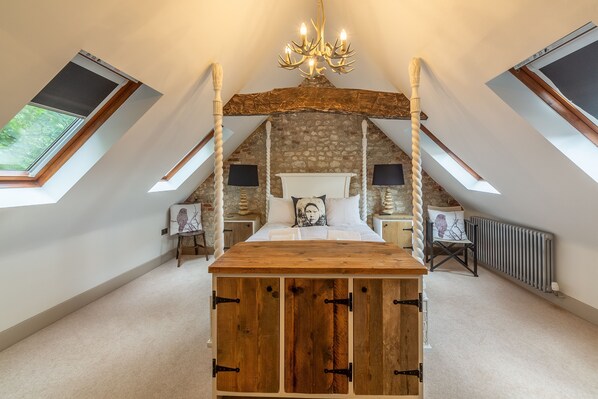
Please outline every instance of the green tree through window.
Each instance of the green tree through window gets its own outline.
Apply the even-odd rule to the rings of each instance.
[[[82,119],[78,117],[49,110],[29,104],[24,107],[0,132],[0,170],[11,171],[28,171],[35,163],[56,141],[76,123]]]

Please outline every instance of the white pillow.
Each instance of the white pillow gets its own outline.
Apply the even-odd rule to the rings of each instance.
[[[361,224],[360,212],[359,208],[360,196],[356,195],[348,198],[326,198],[327,221],[327,225],[331,226],[344,225],[352,225]]]
[[[436,240],[457,241],[466,240],[468,239],[465,231],[464,216],[464,212],[454,210],[445,211],[429,209],[428,214],[430,220],[433,224],[433,239]]]
[[[287,224],[290,226],[295,223],[295,209],[292,200],[288,199],[279,198],[270,196],[269,202],[268,223],[280,223]]]

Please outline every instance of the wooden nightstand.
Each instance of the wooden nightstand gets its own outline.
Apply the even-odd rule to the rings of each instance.
[[[412,246],[412,215],[406,215],[397,214],[389,215],[383,215],[375,214],[373,217],[373,229],[378,234],[387,242],[394,243],[409,252],[411,252]]]
[[[256,232],[261,226],[260,215],[256,214],[243,215],[234,214],[225,216],[224,221],[224,248],[227,249],[231,247],[236,243],[244,241]]]

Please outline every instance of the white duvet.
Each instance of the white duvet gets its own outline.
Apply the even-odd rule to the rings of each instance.
[[[365,223],[359,223],[361,224],[347,225],[325,226],[319,226],[303,227],[299,228],[301,233],[301,240],[326,240],[328,236],[328,230],[350,231],[360,233],[361,241],[380,242],[384,242],[384,240],[377,234]],[[287,229],[291,227],[291,225],[282,223],[267,223],[246,241],[269,241],[269,233],[273,230]]]

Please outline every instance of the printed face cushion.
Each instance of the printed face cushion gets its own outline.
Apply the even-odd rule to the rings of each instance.
[[[433,224],[433,240],[440,240],[459,241],[468,239],[465,231],[464,218],[464,211],[445,211],[429,209],[428,212],[430,220]]]
[[[325,205],[326,199],[326,195],[318,197],[305,197],[301,198],[291,197],[293,201],[295,210],[295,225],[299,227],[320,226],[326,226],[326,209]]]

